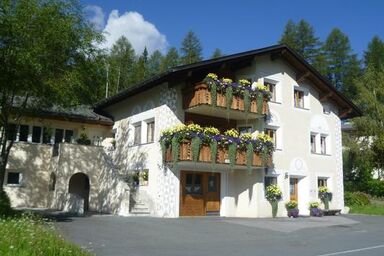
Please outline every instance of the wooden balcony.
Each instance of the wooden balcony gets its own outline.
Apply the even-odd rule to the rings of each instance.
[[[189,89],[183,91],[183,107],[187,112],[191,113],[221,117],[228,117],[228,113],[232,120],[240,120],[248,118],[254,118],[261,117],[268,113],[268,101],[264,98],[261,109],[258,109],[257,99],[251,99],[250,106],[248,112],[245,111],[244,104],[244,100],[242,97],[234,95],[232,101],[229,111],[227,111],[227,102],[226,98],[225,93],[217,92],[216,107],[212,107],[212,102],[211,93],[207,84],[200,83]]]
[[[187,140],[183,140],[180,144],[179,148],[178,161],[193,161],[193,158],[191,146],[191,141]],[[228,149],[219,147],[218,146],[217,154],[215,158],[217,164],[225,164],[229,165],[230,161],[229,162]],[[199,155],[198,162],[207,163],[211,163],[211,150],[210,146],[206,145],[202,145]],[[246,157],[246,151],[237,150],[236,161],[235,165],[242,166],[247,166]],[[252,167],[264,167],[261,157],[258,153],[254,152],[253,157]],[[165,162],[172,162],[173,160],[172,153],[172,149],[168,148],[165,155]],[[267,162],[266,166],[272,166],[272,157],[270,157]]]

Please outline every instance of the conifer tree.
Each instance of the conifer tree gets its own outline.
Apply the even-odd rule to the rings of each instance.
[[[213,53],[211,57],[211,59],[218,58],[224,56],[224,55],[220,49],[218,48],[216,48]]]
[[[160,67],[161,72],[163,72],[173,67],[180,65],[181,63],[180,57],[178,51],[175,47],[171,47],[168,51],[166,55],[163,59],[161,64]]]
[[[364,57],[364,63],[366,67],[370,65],[371,67],[376,69],[379,70],[384,68],[384,43],[378,36],[374,36],[368,45],[368,48],[366,52],[365,50]]]
[[[197,62],[202,60],[202,47],[200,41],[196,35],[193,31],[189,31],[184,39],[183,38],[182,45],[180,50],[181,52],[181,56],[182,64],[189,64]]]
[[[155,50],[150,57],[148,61],[148,76],[150,77],[159,73],[160,73],[160,67],[164,57],[163,57],[162,53],[158,50]]]

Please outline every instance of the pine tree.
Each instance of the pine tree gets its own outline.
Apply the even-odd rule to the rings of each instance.
[[[202,47],[200,41],[196,35],[193,31],[189,31],[184,39],[183,38],[181,49],[180,48],[181,54],[181,59],[183,64],[189,64],[197,62],[202,60]]]
[[[163,72],[173,67],[180,65],[181,63],[180,57],[178,51],[175,47],[171,47],[168,51],[166,55],[163,59],[161,64],[160,67],[161,72]]]
[[[218,58],[224,56],[224,55],[220,49],[218,48],[216,48],[213,53],[211,57],[211,59]]]
[[[356,55],[352,51],[348,37],[337,28],[334,28],[331,32],[327,38],[323,48],[325,56],[326,56],[327,70],[326,72],[329,79],[338,90],[346,92],[351,91],[347,86],[353,86],[351,82],[359,72],[357,74],[353,72],[359,70],[360,70],[360,63]],[[348,82],[349,84],[345,83]]]
[[[288,21],[285,27],[285,29],[279,43],[285,44],[292,48],[304,57],[309,63],[313,64],[319,54],[320,44],[319,39],[315,36],[315,32],[313,27],[309,23],[302,19],[296,24],[291,20]]]
[[[160,67],[164,57],[163,57],[162,53],[158,50],[157,50],[153,52],[148,61],[148,76],[150,77],[159,73],[160,73]]]
[[[130,86],[134,83],[133,76],[133,71],[135,63],[135,52],[130,43],[126,37],[122,36],[115,43],[112,47],[109,57],[109,77],[110,91],[112,94],[117,92],[122,89],[126,88]]]
[[[374,68],[378,70],[384,68],[384,43],[378,36],[374,36],[368,46],[368,48],[366,52],[365,50],[364,57],[364,63],[366,67],[369,65]]]
[[[134,67],[133,76],[135,83],[138,83],[144,80],[149,77],[148,66],[148,52],[146,47],[145,47],[142,54],[139,56],[136,62]]]

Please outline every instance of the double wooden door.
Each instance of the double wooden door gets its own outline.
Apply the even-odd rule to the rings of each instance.
[[[220,173],[204,172],[181,171],[180,180],[180,216],[196,216],[215,215],[219,215],[220,209]]]

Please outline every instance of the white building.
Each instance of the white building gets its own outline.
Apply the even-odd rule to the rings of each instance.
[[[95,157],[95,151],[89,154],[87,146],[60,144],[62,154],[60,166],[68,167],[40,169],[47,182],[33,181],[42,184],[41,188],[33,188],[42,198],[38,206],[64,209],[71,199],[71,193],[83,198],[91,210],[127,215],[133,212],[148,212],[151,216],[174,217],[185,215],[212,215],[243,217],[271,217],[271,207],[264,195],[265,187],[273,182],[283,190],[283,198],[280,203],[278,216],[285,216],[284,203],[291,199],[298,201],[300,214],[308,214],[309,201],[318,201],[318,185],[327,185],[333,194],[331,208],[344,209],[343,190],[341,120],[360,115],[360,111],[301,57],[286,46],[279,45],[178,67],[141,83],[99,103],[94,111],[113,121],[113,126],[105,127],[103,138],[114,136],[115,142],[114,149],[105,154],[101,147],[96,150],[101,157]],[[194,161],[180,157],[176,164],[163,158],[159,141],[162,131],[180,123],[194,123],[203,126],[214,126],[223,131],[229,128],[255,133],[267,133],[273,137],[275,148],[272,158],[273,164],[269,168],[257,163],[250,168],[239,162],[232,167],[225,158],[213,166],[209,159]],[[228,108],[212,105],[210,89],[200,83],[208,73],[215,73],[220,77],[227,77],[237,81],[242,79],[267,85],[273,98],[268,103],[268,115],[244,111],[244,99],[232,99],[239,105]],[[83,173],[88,180],[88,189],[79,192],[69,186],[71,177],[78,172]],[[30,188],[13,186],[7,188],[13,202],[20,202],[18,190],[31,191],[33,183]],[[131,173],[140,173],[135,186],[127,187],[122,179]],[[50,173],[54,173],[56,182],[55,189],[47,193]],[[25,163],[11,160],[9,170],[23,169]],[[73,166],[74,156],[68,153],[78,151],[80,146],[84,149],[77,156],[77,164]],[[23,153],[16,144],[13,155],[29,155],[28,149]],[[35,206],[31,200],[15,206]],[[43,158],[48,166],[55,161]],[[25,168],[25,183],[30,170]],[[79,187],[85,184],[76,183]]]

